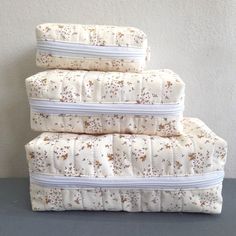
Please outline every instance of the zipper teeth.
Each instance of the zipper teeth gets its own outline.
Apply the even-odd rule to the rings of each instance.
[[[48,52],[56,55],[73,56],[80,56],[85,57],[89,56],[94,57],[114,57],[125,58],[138,59],[142,60],[145,59],[146,55],[146,51],[144,49],[140,48],[136,48],[108,46],[102,46],[88,45],[77,43],[64,42],[47,40],[38,40],[37,44],[37,48],[39,51]]]
[[[33,183],[46,187],[83,188],[147,188],[170,189],[183,189],[204,188],[208,188],[219,184],[223,181],[224,175],[224,171],[213,171],[215,172],[206,173],[201,175],[191,176],[183,176],[179,177],[175,176],[148,177],[102,177],[104,178],[96,177],[75,177],[55,176],[43,174],[31,173],[30,177],[31,183]]]
[[[114,104],[114,103],[109,104],[101,103],[70,103],[64,102],[54,101],[39,99],[34,99],[30,98],[29,101],[31,109],[34,112],[50,114],[77,114],[81,115],[104,114],[118,114],[141,115],[148,115],[159,116],[164,115],[173,116],[179,115],[184,111],[184,106],[182,103],[174,104],[138,104],[122,103],[118,103]]]

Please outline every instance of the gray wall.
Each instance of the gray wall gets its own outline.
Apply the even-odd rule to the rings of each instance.
[[[228,0],[223,1],[219,0],[155,0],[115,0],[37,0],[0,0],[0,116],[0,177],[19,176],[27,176],[27,167],[24,150],[24,144],[37,135],[30,130],[29,109],[23,79],[41,70],[35,67],[35,40],[34,29],[37,24],[45,22],[69,22],[74,23],[128,25],[139,27],[148,34],[152,51],[152,56],[148,68],[170,68],[179,74],[186,83],[186,116],[195,116],[200,118],[204,121],[219,135],[227,140],[229,145],[228,160],[226,171],[226,177],[236,177],[236,105],[235,101],[236,95],[235,65],[236,53],[236,2]]]

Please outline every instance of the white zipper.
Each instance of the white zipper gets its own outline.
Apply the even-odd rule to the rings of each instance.
[[[46,52],[51,54],[53,55],[73,57],[82,57],[99,58],[103,57],[114,58],[124,59],[141,60],[145,60],[146,54],[146,50],[141,48],[120,47],[118,46],[105,46],[87,45],[78,43],[68,42],[55,41],[49,40],[38,40],[37,43],[37,49],[42,52]]]
[[[51,100],[37,99],[31,98],[29,100],[31,111],[40,113],[51,114],[70,114],[87,115],[106,114],[110,114],[141,115],[164,116],[177,116],[183,113],[184,107],[183,103],[173,104],[146,104],[124,103],[74,103],[55,101]]]
[[[184,189],[207,188],[212,187],[218,184],[222,183],[224,176],[224,171],[216,171],[208,173],[200,174],[192,176],[171,176],[149,177],[128,177],[130,176],[122,177],[70,177],[49,175],[45,174],[31,173],[30,176],[30,182],[45,187],[73,188],[128,188],[135,189],[139,188],[144,189]]]

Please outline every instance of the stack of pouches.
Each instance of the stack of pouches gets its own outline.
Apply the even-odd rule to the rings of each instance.
[[[87,210],[127,211],[134,212],[140,211],[149,212],[153,211],[178,212],[197,212],[217,214],[221,212],[222,206],[221,192],[226,158],[226,142],[213,133],[203,122],[195,118],[183,118],[185,84],[172,70],[143,70],[150,54],[146,35],[137,28],[94,25],[54,24],[42,24],[37,27],[37,65],[49,69],[26,79],[26,86],[31,109],[31,126],[33,130],[44,132],[26,145],[26,150],[30,175],[30,188],[32,209],[36,211]]]

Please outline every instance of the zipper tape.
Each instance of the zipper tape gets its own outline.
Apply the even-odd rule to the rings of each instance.
[[[87,115],[106,114],[110,114],[141,115],[164,116],[176,116],[181,115],[184,109],[184,103],[172,104],[148,104],[114,103],[73,103],[56,101],[39,99],[35,99],[31,98],[29,100],[31,111],[40,113],[53,114],[70,114]]]
[[[149,177],[111,177],[74,177],[56,176],[44,174],[32,173],[30,175],[30,182],[45,187],[75,188],[120,188],[151,189],[153,188],[158,189],[184,189],[207,188],[212,187],[218,184],[222,183],[224,176],[224,171],[216,171],[212,172],[191,176],[171,176]]]
[[[104,46],[88,45],[77,43],[66,42],[47,40],[38,40],[37,43],[37,49],[40,51],[50,53],[53,55],[73,57],[97,57],[95,58],[103,57],[120,58],[138,60],[145,60],[146,54],[146,50],[141,48],[120,47],[118,46]]]

